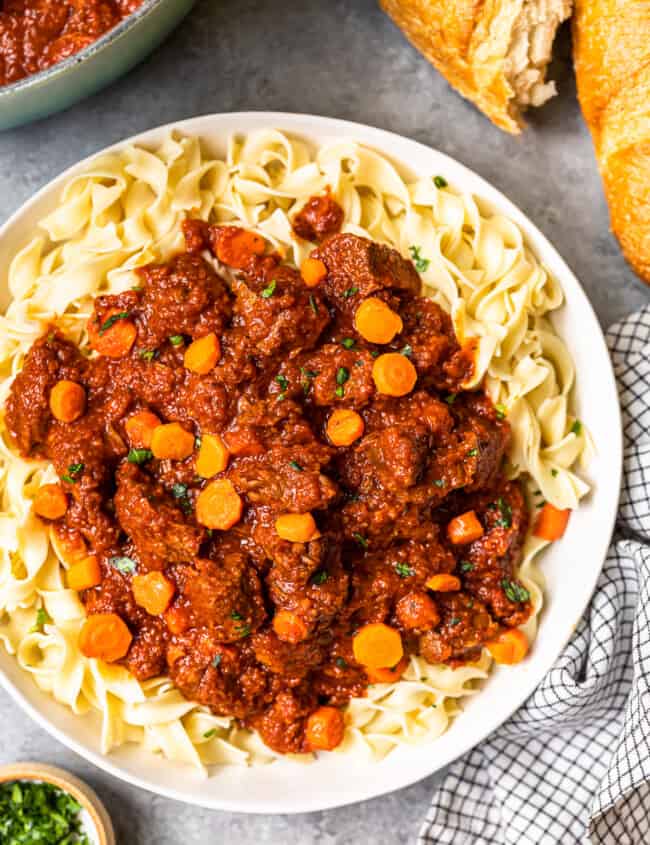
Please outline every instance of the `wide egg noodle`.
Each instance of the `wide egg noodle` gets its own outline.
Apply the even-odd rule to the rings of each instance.
[[[97,158],[65,185],[56,209],[40,222],[40,232],[16,254],[9,269],[10,306],[0,318],[0,402],[4,405],[11,383],[32,344],[52,322],[83,348],[88,346],[86,323],[98,293],[120,293],[137,283],[136,269],[153,261],[164,261],[183,248],[181,224],[187,215],[212,222],[242,224],[257,231],[284,257],[299,267],[314,245],[296,236],[290,222],[311,196],[329,190],[345,211],[343,230],[390,244],[408,258],[419,253],[424,292],[450,312],[459,339],[476,343],[476,372],[468,388],[483,380],[492,399],[506,413],[512,428],[510,475],[527,478],[531,509],[543,500],[574,509],[589,488],[574,470],[577,462],[586,463],[594,448],[588,433],[572,414],[573,363],[547,316],[563,302],[560,286],[526,247],[521,230],[506,217],[484,210],[476,199],[434,179],[435,174],[409,182],[385,156],[351,141],[333,142],[313,152],[305,142],[271,129],[231,138],[224,162],[205,157],[199,139],[170,134],[157,150],[131,146]],[[38,686],[77,713],[99,712],[103,753],[129,741],[205,772],[209,766],[263,764],[277,759],[256,734],[185,699],[166,677],[139,682],[123,667],[84,658],[76,642],[86,613],[76,593],[65,587],[66,556],[56,538],[32,513],[31,502],[39,486],[57,479],[52,466],[16,457],[0,419],[0,640]],[[462,698],[477,694],[490,669],[491,658],[485,649],[479,660],[456,669],[431,665],[413,655],[400,683],[370,685],[367,696],[352,700],[346,710],[346,734],[338,751],[371,760],[383,757],[397,746],[433,741],[459,712]],[[530,593],[534,613],[523,628],[532,641],[543,598],[543,578],[535,560],[546,543],[529,535],[518,577]],[[306,762],[310,755],[292,755],[297,762]],[[47,615],[39,626],[38,609]]]

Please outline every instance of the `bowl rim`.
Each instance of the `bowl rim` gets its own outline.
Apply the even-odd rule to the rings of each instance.
[[[559,657],[587,608],[603,566],[615,524],[622,476],[623,434],[620,409],[613,368],[602,331],[592,305],[570,266],[527,214],[488,180],[455,158],[412,138],[368,125],[325,116],[260,110],[256,111],[205,114],[150,128],[101,149],[58,174],[17,209],[0,229],[0,238],[45,198],[62,187],[66,179],[81,172],[96,156],[119,150],[130,144],[155,145],[163,134],[174,130],[208,140],[211,132],[222,135],[271,127],[301,137],[337,137],[355,140],[388,156],[400,169],[413,170],[402,149],[437,161],[435,166],[447,167],[453,182],[472,185],[468,189],[483,202],[511,218],[522,229],[527,243],[560,280],[567,300],[572,300],[571,313],[580,313],[593,329],[588,347],[590,359],[604,364],[598,375],[599,394],[612,400],[602,414],[609,439],[599,452],[596,492],[587,498],[586,515],[594,518],[590,549],[598,548],[598,558],[587,567],[577,595],[571,599],[571,614],[557,632],[546,622],[544,647],[530,666],[522,662],[514,695],[495,714],[485,710],[474,728],[468,725],[464,736],[457,736],[452,752],[445,747],[441,759],[433,753],[435,743],[418,745],[420,756],[388,777],[381,777],[380,770],[399,750],[372,766],[377,780],[359,782],[359,774],[355,771],[343,797],[335,786],[308,797],[291,794],[254,796],[236,773],[231,776],[235,788],[243,787],[244,799],[220,794],[217,774],[211,795],[178,787],[179,770],[168,760],[170,777],[164,782],[158,781],[148,772],[133,771],[130,758],[117,749],[108,756],[88,746],[87,742],[50,717],[33,699],[48,695],[34,687],[34,696],[17,684],[2,669],[4,655],[0,655],[0,685],[49,733],[96,765],[124,781],[166,797],[212,809],[251,813],[299,813],[333,808],[373,798],[410,785],[438,771],[482,741],[512,715],[534,691]],[[591,500],[596,497],[600,510],[596,518],[592,511]],[[278,784],[284,780],[285,771],[277,773]],[[324,776],[331,773],[329,766],[322,766]],[[501,674],[498,666],[491,679]],[[584,527],[579,533],[581,541],[585,535]]]
[[[86,47],[69,57],[45,69],[29,75],[12,83],[0,87],[0,101],[20,92],[45,85],[52,80],[64,75],[119,40],[167,0],[144,0],[140,6],[116,25]]]

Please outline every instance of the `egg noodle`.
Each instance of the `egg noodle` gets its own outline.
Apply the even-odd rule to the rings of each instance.
[[[546,316],[563,302],[561,288],[525,246],[521,230],[506,217],[482,211],[479,201],[448,186],[441,173],[407,182],[385,156],[347,140],[317,149],[278,131],[266,130],[230,139],[226,161],[206,157],[197,138],[170,135],[155,152],[132,146],[98,157],[64,186],[57,209],[39,223],[40,232],[14,258],[9,270],[10,306],[0,320],[0,405],[4,406],[12,379],[21,368],[29,347],[53,323],[83,350],[90,351],[86,327],[95,295],[121,293],[136,284],[135,267],[168,260],[185,246],[180,225],[187,215],[215,222],[237,222],[263,235],[290,262],[299,266],[314,246],[294,236],[290,219],[310,197],[329,188],[345,212],[344,230],[387,243],[415,261],[427,294],[450,312],[460,342],[477,337],[477,369],[471,388],[484,378],[488,393],[513,427],[508,473],[527,482],[531,509],[546,500],[560,508],[575,508],[588,487],[572,470],[578,459],[587,460],[591,448],[586,430],[570,413],[574,368],[567,350]],[[66,588],[66,560],[53,532],[32,513],[32,499],[40,485],[58,480],[51,464],[24,460],[15,453],[0,418],[0,640],[39,687],[79,714],[99,710],[103,753],[129,741],[204,771],[210,764],[251,764],[275,759],[256,734],[185,699],[166,677],[139,682],[124,667],[83,657],[76,642],[86,612],[76,592]],[[381,757],[399,744],[428,742],[444,732],[464,697],[476,693],[492,662],[485,649],[479,661],[459,668],[430,665],[415,655],[399,683],[370,685],[367,697],[352,700],[346,710],[346,736],[336,752]],[[525,629],[531,640],[542,601],[542,578],[533,561],[546,542],[528,537],[518,578],[530,592],[534,612]]]

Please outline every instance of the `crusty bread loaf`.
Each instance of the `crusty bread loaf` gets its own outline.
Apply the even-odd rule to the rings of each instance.
[[[579,97],[585,118],[591,131],[609,205],[612,228],[619,240],[626,258],[644,280],[650,282],[650,0],[577,0],[574,21],[574,57]]]
[[[522,112],[527,106],[540,106],[555,93],[554,83],[545,81],[546,69],[551,56],[553,42],[559,24],[571,15],[572,0],[422,0],[380,0],[381,5],[408,37],[459,92],[472,101],[499,127],[513,133],[519,132],[522,126]]]

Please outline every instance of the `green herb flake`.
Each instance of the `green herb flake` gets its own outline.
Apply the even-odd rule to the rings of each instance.
[[[448,182],[443,176],[437,175],[433,180],[436,187],[440,189],[444,188],[448,186]]]
[[[144,290],[144,287],[140,285],[135,285],[131,286],[131,288],[132,291],[140,292]]]
[[[211,662],[211,664],[214,668],[218,668],[222,661],[222,653],[221,655],[220,653],[215,655]]]
[[[344,348],[349,350],[354,348],[356,342],[354,338],[351,338],[347,337],[349,338],[344,338],[341,342],[341,344]]]
[[[181,335],[173,335],[169,337],[169,341],[174,347],[178,347],[184,343],[184,337]]]
[[[78,845],[90,845],[90,840],[84,831],[81,806],[72,796],[51,784],[35,781],[8,781],[0,785],[0,842],[10,845]]]
[[[348,666],[347,662],[342,657],[338,657],[335,659],[335,663],[338,668],[343,669],[347,668]]]
[[[37,610],[36,615],[35,623],[29,630],[30,634],[37,632],[42,633],[45,624],[51,624],[53,621],[45,608],[42,607]]]
[[[286,391],[289,385],[288,379],[283,375],[280,374],[275,377],[275,382],[281,387],[282,391]]]
[[[335,395],[339,398],[343,398],[344,396],[344,390],[343,386],[340,385],[336,387],[335,391]]]
[[[421,247],[413,245],[408,248],[417,272],[422,273],[426,272],[430,264],[430,260],[420,255]]]
[[[471,572],[474,568],[474,564],[466,560],[462,560],[459,565],[461,572]]]
[[[350,376],[349,370],[344,367],[339,367],[336,374],[336,381],[338,385],[343,385],[349,380]]]
[[[138,352],[140,358],[145,361],[150,362],[159,355],[157,349],[143,349]]]
[[[413,352],[411,345],[407,344],[400,351],[399,349],[400,353],[406,357],[410,358],[412,355],[412,350]]]
[[[277,280],[272,280],[267,287],[262,290],[261,294],[262,298],[268,299],[273,296],[276,290],[277,286]]]
[[[239,621],[243,619],[243,617],[238,611],[234,610],[233,610],[230,615],[231,619],[236,620],[234,621]]]
[[[368,540],[364,536],[357,532],[355,532],[351,535],[354,539],[362,548],[367,549],[369,545]]]
[[[546,503],[546,501],[545,500],[541,500],[540,502],[536,504],[536,508],[540,509],[544,507]]]
[[[67,469],[67,473],[61,476],[62,480],[72,484],[77,482],[78,479],[84,469],[84,463],[74,463],[69,465]]]
[[[394,563],[394,568],[396,572],[400,578],[406,578],[415,575],[415,570],[406,564],[402,563]]]
[[[467,452],[467,457],[474,457],[478,455],[478,449],[476,448],[474,448]]]
[[[294,470],[299,471],[303,471],[303,467],[296,461],[295,460],[291,460],[290,462],[289,460],[289,466],[291,466]]]
[[[317,315],[319,312],[318,306],[315,299],[313,295],[309,294],[309,303],[311,308],[313,312]]]
[[[506,416],[506,410],[505,406],[501,404],[496,404],[495,407],[497,418],[501,420],[505,418]]]
[[[350,298],[355,295],[359,291],[358,287],[350,287],[343,292],[343,297],[346,299]]]
[[[122,311],[108,317],[103,324],[99,327],[99,335],[102,335],[111,328],[114,324],[120,320],[130,318],[130,312],[126,311]]]
[[[116,556],[109,558],[108,562],[110,566],[125,574],[132,573],[136,571],[136,562],[131,558],[127,556]]]
[[[210,739],[215,736],[217,732],[217,728],[213,728],[203,733],[203,738],[208,739]]]
[[[582,424],[579,420],[575,420],[572,426],[571,427],[570,432],[578,436],[581,434],[582,430]]]
[[[245,624],[235,626],[235,631],[239,636],[240,638],[244,638],[250,635],[251,631],[251,627],[247,623],[243,623]]]
[[[558,470],[552,467],[551,472],[552,477],[557,477],[558,475]]]
[[[154,456],[151,450],[144,448],[131,448],[127,456],[127,462],[139,465],[147,462]]]
[[[502,579],[501,585],[506,596],[511,602],[520,603],[527,602],[530,598],[530,594],[528,590],[516,582],[505,579]]]
[[[382,354],[380,350],[373,350],[371,352],[370,351],[371,357],[376,358],[380,356]]]
[[[436,487],[440,488],[444,488],[446,485],[446,483],[444,479],[434,479],[433,483]]]
[[[202,440],[201,436],[196,436],[195,439],[194,443],[195,449],[200,450],[202,445]]]
[[[328,580],[329,574],[327,570],[321,569],[316,572],[312,575],[310,580],[311,584],[319,586],[323,584]]]
[[[457,398],[457,393],[451,393],[446,396],[444,400],[448,405],[453,405]]]
[[[452,617],[449,622],[449,626],[455,626],[459,624],[460,624],[461,620],[459,617]]]

